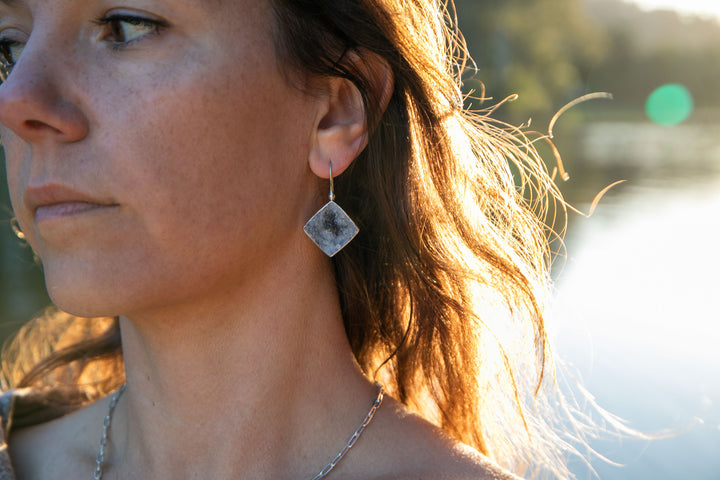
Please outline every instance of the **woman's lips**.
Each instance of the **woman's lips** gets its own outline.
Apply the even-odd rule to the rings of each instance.
[[[113,208],[117,205],[108,205],[77,201],[69,201],[60,203],[38,206],[35,212],[35,221],[38,222],[47,220],[65,218],[84,214],[103,209]]]
[[[42,184],[27,187],[24,193],[25,206],[34,214],[35,222],[40,221],[78,216],[116,207],[119,205],[109,200],[98,198],[81,190],[76,189],[59,182],[46,182]]]

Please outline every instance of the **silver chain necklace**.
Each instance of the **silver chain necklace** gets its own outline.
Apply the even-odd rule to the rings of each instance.
[[[335,456],[333,460],[322,469],[312,480],[320,480],[328,475],[356,443],[358,439],[372,420],[377,410],[383,401],[384,391],[380,384],[376,383],[378,394],[367,414],[360,425],[355,431],[341,451]],[[96,465],[93,477],[94,480],[101,480],[103,477],[103,470],[105,462],[105,451],[108,441],[108,437],[115,409],[126,387],[124,383],[112,396],[108,407],[108,411],[103,421],[102,432],[98,453],[96,459]]]

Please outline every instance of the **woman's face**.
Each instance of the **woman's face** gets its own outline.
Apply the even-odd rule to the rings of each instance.
[[[273,257],[296,247],[303,222],[312,214],[317,184],[306,163],[313,131],[317,101],[288,84],[279,71],[272,36],[272,15],[266,2],[255,0],[0,0],[0,43],[4,54],[17,62],[0,91],[0,122],[12,203],[22,231],[43,262],[49,293],[60,307],[79,315],[126,314],[231,288],[249,280]]]

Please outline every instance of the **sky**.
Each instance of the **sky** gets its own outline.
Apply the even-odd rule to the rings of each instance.
[[[711,16],[720,19],[720,0],[629,0],[633,3],[635,3],[647,10],[658,9],[673,9],[683,13],[699,14],[705,16]]]

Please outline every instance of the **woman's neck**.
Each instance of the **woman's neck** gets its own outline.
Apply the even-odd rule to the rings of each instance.
[[[314,268],[290,268],[287,263],[254,279],[250,287],[220,292],[214,297],[170,310],[121,319],[128,388],[115,414],[112,439],[117,444],[115,461],[108,465],[124,478],[312,478],[347,440],[375,396],[374,386],[363,376],[352,355],[343,328],[335,284],[326,260]]]

